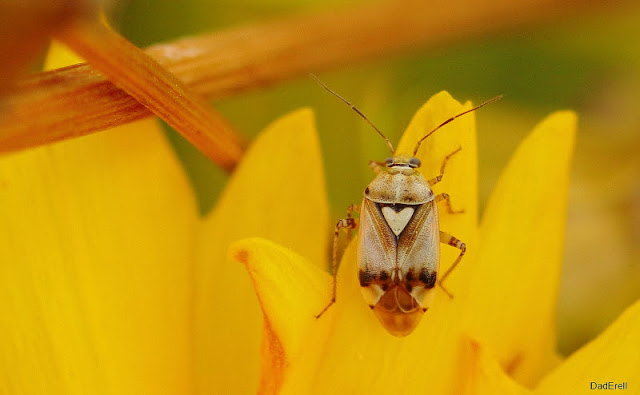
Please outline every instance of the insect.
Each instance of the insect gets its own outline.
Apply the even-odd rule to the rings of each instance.
[[[333,285],[331,302],[315,317],[319,318],[336,301],[338,257],[338,240],[341,229],[351,230],[359,228],[359,237],[357,249],[358,263],[358,276],[364,299],[386,330],[394,336],[406,336],[413,331],[431,304],[437,284],[451,298],[451,293],[443,286],[443,282],[456,267],[466,253],[466,243],[439,229],[437,202],[445,201],[449,213],[461,213],[452,209],[449,194],[443,193],[436,196],[431,188],[442,180],[447,163],[463,147],[459,147],[444,158],[439,175],[427,181],[417,170],[422,164],[416,155],[422,142],[440,128],[459,117],[476,110],[503,97],[498,95],[474,108],[451,117],[429,132],[417,142],[411,157],[395,155],[393,145],[376,126],[353,105],[325,85],[317,77],[311,75],[321,86],[347,104],[367,122],[385,141],[393,156],[382,162],[369,162],[376,175],[372,182],[365,188],[363,200],[360,206],[351,205],[347,211],[347,218],[338,221],[335,228],[332,265]],[[458,257],[444,274],[439,273],[440,243],[460,249]],[[352,216],[352,212],[360,212],[359,225]]]

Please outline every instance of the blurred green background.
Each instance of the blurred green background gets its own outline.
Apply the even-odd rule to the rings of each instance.
[[[580,122],[570,196],[564,271],[558,306],[559,350],[566,355],[595,336],[640,294],[640,84],[640,5],[627,4],[595,14],[578,15],[544,24],[401,56],[390,56],[318,73],[323,81],[354,103],[395,143],[417,109],[434,93],[446,89],[457,99],[476,103],[499,94],[506,95],[503,100],[477,113],[480,168],[480,203],[482,207],[509,157],[519,143],[544,116],[557,109],[572,109],[578,111]],[[383,160],[387,155],[386,147],[363,121],[309,78],[303,77],[213,103],[244,136],[252,137],[272,121],[290,111],[305,106],[315,109],[324,155],[328,190],[334,219],[343,217],[345,207],[360,200],[363,187],[372,177],[366,164],[369,159]],[[141,47],[183,36],[248,24],[273,17],[359,3],[346,0],[232,0],[221,1],[193,0],[122,0],[114,7],[112,20],[126,37]],[[225,175],[186,143],[174,132],[168,131],[190,175],[199,197],[202,213],[210,209],[224,185]],[[348,172],[348,179],[341,168],[360,169]]]

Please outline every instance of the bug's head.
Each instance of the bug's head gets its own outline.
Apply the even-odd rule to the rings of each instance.
[[[400,167],[417,168],[421,166],[421,160],[415,157],[393,156],[395,157],[390,157],[386,159],[384,163],[386,167],[390,168],[395,167]]]

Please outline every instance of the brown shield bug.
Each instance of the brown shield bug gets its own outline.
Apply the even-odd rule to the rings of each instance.
[[[406,336],[413,331],[430,305],[437,285],[452,298],[451,293],[443,286],[443,282],[460,262],[466,251],[465,243],[439,229],[439,224],[437,203],[444,200],[450,213],[463,212],[452,210],[449,195],[445,193],[435,195],[431,187],[441,181],[448,161],[463,147],[460,147],[445,157],[440,169],[440,174],[428,181],[416,169],[422,165],[416,155],[421,143],[437,130],[461,116],[476,110],[503,97],[497,96],[471,109],[451,117],[426,134],[416,144],[411,157],[395,155],[393,145],[356,107],[333,91],[312,75],[324,88],[347,104],[377,131],[385,141],[392,154],[385,162],[369,162],[376,175],[372,182],[365,188],[363,200],[360,206],[351,205],[347,211],[347,218],[338,221],[335,228],[333,254],[333,290],[331,302],[315,317],[320,317],[336,300],[336,277],[339,260],[337,254],[338,238],[341,229],[359,229],[357,252],[358,276],[365,301],[388,332],[396,336]],[[439,273],[440,254],[439,247],[440,242],[461,250],[458,257],[444,274]],[[359,224],[352,216],[353,211],[360,212]]]

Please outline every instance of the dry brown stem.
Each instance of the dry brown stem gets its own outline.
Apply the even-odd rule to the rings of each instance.
[[[611,6],[612,2],[601,0],[575,0],[567,1],[545,0],[495,0],[490,2],[467,0],[454,2],[442,0],[432,1],[405,0],[362,5],[349,9],[295,17],[179,40],[149,48],[145,51],[196,92],[211,98],[217,98],[307,73],[374,56],[435,46],[548,20],[553,17],[576,15],[594,6]],[[21,83],[13,98],[0,109],[4,111],[0,136],[0,151],[7,151],[86,134],[136,120],[151,114],[144,106],[85,65],[71,67],[36,75]]]
[[[79,15],[89,16],[97,12],[97,2],[88,0],[57,0],[53,1],[31,0],[0,0],[0,55],[2,60],[0,68],[0,95],[14,79],[25,65],[45,47],[49,41],[51,34]]]
[[[61,40],[114,83],[178,131],[204,154],[223,168],[230,171],[241,158],[244,144],[223,118],[207,103],[195,94],[176,77],[150,57],[121,36],[99,22],[78,21],[57,35]]]

